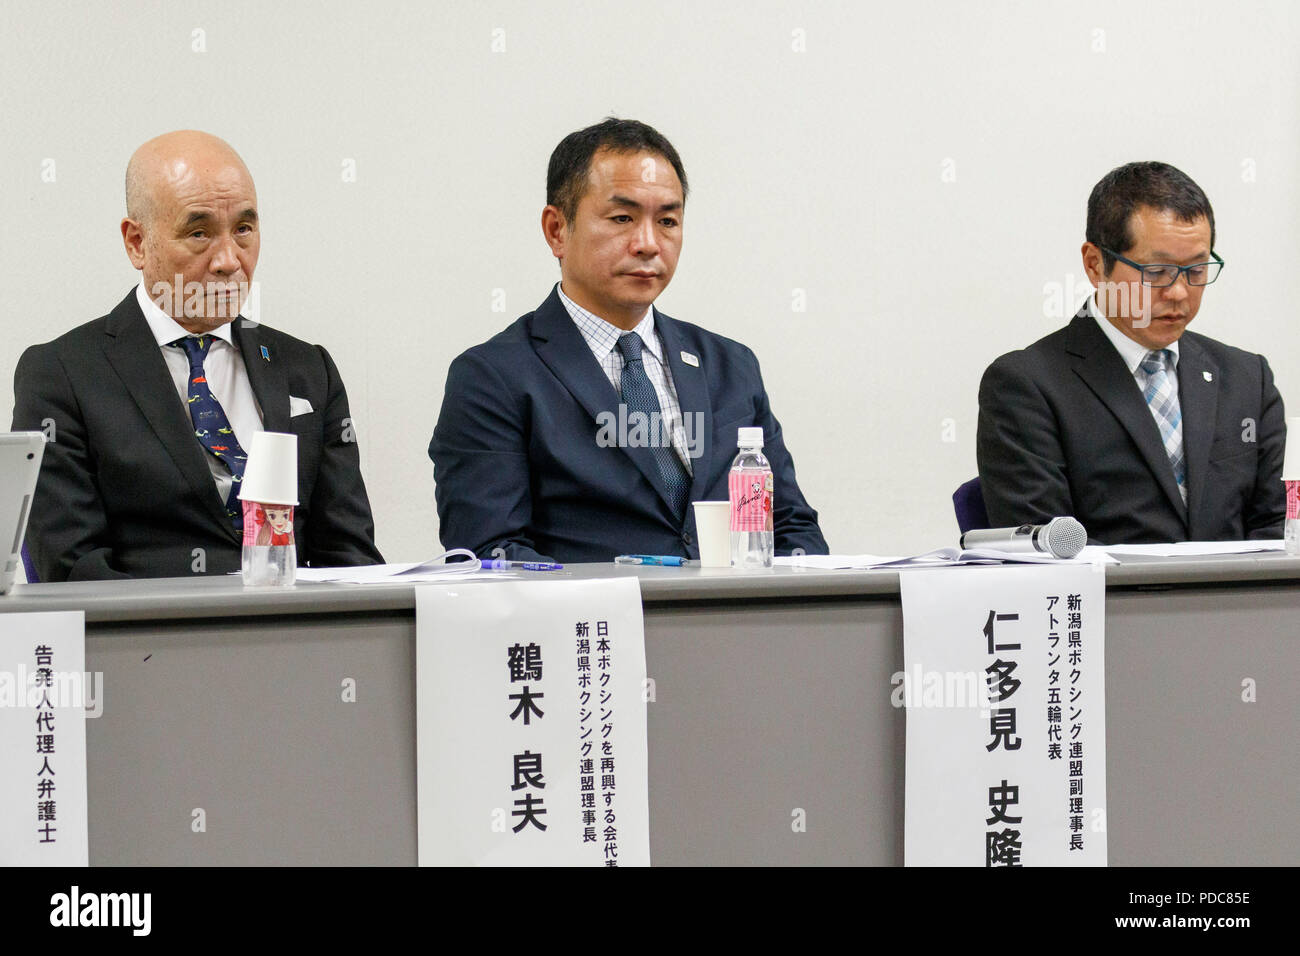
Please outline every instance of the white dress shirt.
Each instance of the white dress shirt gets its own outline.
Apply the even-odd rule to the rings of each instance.
[[[653,306],[631,331],[643,341],[643,366],[656,394],[665,426],[672,437],[673,448],[689,474],[693,474],[680,408],[669,366],[664,357],[664,347],[654,325]],[[617,340],[625,331],[584,309],[571,300],[557,283],[559,297],[616,392],[621,395],[621,376],[626,361],[617,347]]]
[[[1148,382],[1146,374],[1139,367],[1151,350],[1125,335],[1102,315],[1095,302],[1095,295],[1088,298],[1089,311],[1125,362],[1144,398]],[[1172,368],[1167,376],[1175,402],[1179,396],[1179,385],[1176,371],[1179,358],[1179,343],[1175,341],[1166,347],[1172,354]],[[1177,446],[1181,447],[1183,443],[1182,419],[1180,412],[1175,430],[1177,437]],[[1147,404],[1160,431],[1161,421],[1154,408]],[[1185,485],[1180,487],[1186,504],[1187,494]]]
[[[214,339],[204,360],[204,376],[210,390],[225,412],[237,440],[246,453],[249,448],[252,434],[264,430],[260,408],[254,395],[241,354],[233,339],[230,322],[209,333]],[[146,295],[142,283],[136,287],[137,300],[162,354],[172,378],[184,413],[189,418],[189,358],[184,349],[172,343],[191,334],[165,313]],[[221,501],[226,501],[233,483],[232,475],[224,464],[203,448],[204,453]]]
[[[1101,313],[1096,304],[1095,295],[1089,297],[1087,301],[1089,311],[1121,356],[1138,385],[1140,390],[1145,391],[1146,383],[1145,374],[1139,371],[1140,364],[1151,350],[1127,336],[1117,328]],[[1173,354],[1173,367],[1176,372],[1179,355],[1179,344],[1176,340],[1167,347]],[[1177,375],[1171,375],[1170,380],[1175,396],[1179,393]]]

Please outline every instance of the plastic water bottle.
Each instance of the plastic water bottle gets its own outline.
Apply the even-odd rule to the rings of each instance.
[[[1285,552],[1290,555],[1300,556],[1300,481],[1285,481],[1286,493],[1286,517],[1284,529]]]
[[[241,555],[241,568],[243,583],[247,586],[290,586],[295,583],[297,566],[293,522],[293,507],[260,503],[246,500],[242,502],[244,511],[244,534]]]
[[[729,478],[731,564],[733,568],[759,569],[772,567],[774,550],[773,519],[773,475],[770,464],[762,453],[764,437],[762,428],[748,427],[738,429],[739,454],[734,459]]]
[[[288,433],[255,432],[252,439],[238,494],[243,510],[243,535],[241,559],[242,578],[246,587],[291,586],[295,583],[297,567],[293,517],[298,500],[297,473],[297,435]]]

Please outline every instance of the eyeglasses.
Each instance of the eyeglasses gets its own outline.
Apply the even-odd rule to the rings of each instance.
[[[1172,286],[1177,280],[1180,274],[1186,273],[1189,286],[1204,286],[1215,282],[1225,263],[1215,252],[1211,251],[1213,261],[1185,266],[1170,264],[1140,264],[1116,252],[1099,246],[1103,252],[1141,272],[1143,286],[1159,288]]]

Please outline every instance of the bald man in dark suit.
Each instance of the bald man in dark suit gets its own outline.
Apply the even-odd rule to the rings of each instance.
[[[14,430],[44,430],[49,438],[29,522],[28,545],[42,581],[221,574],[240,569],[242,516],[237,495],[245,449],[257,430],[294,433],[298,438],[298,497],[294,523],[299,563],[318,566],[368,564],[380,561],[344,385],[327,351],[242,317],[260,247],[256,193],[245,165],[229,145],[206,133],[185,131],[163,135],[139,147],[127,169],[127,216],[120,225],[125,249],[143,279],[110,313],[22,354],[15,373]],[[220,407],[220,436],[191,418],[195,383],[201,383]]]

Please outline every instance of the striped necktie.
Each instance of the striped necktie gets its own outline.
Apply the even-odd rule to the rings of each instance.
[[[1143,389],[1144,396],[1157,425],[1184,504],[1188,498],[1179,401],[1172,378],[1174,371],[1172,350],[1149,351],[1139,366],[1147,381]]]

